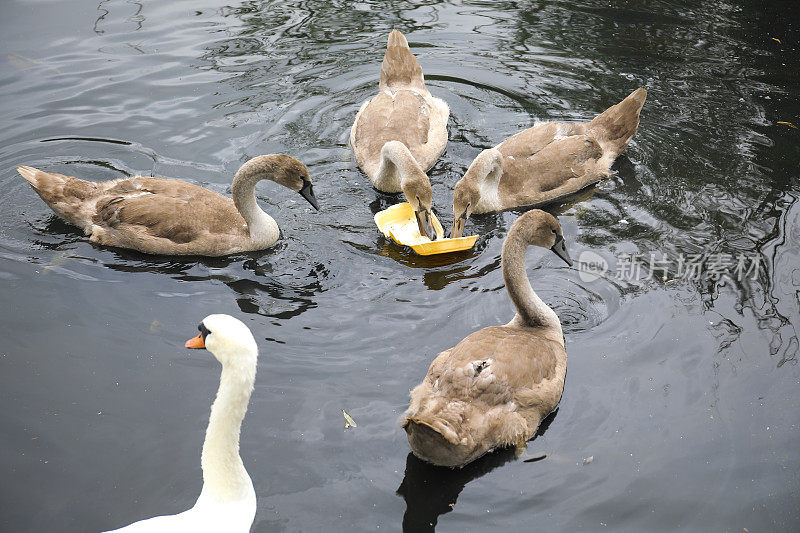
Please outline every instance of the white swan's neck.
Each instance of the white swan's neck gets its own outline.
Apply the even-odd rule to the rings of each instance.
[[[563,335],[560,321],[556,313],[542,301],[534,291],[527,276],[525,268],[525,254],[528,244],[523,238],[519,231],[512,227],[503,246],[502,253],[502,265],[503,275],[508,293],[517,310],[517,314],[509,324],[520,326],[535,327],[541,327],[551,330],[554,334],[552,338],[563,345]]]
[[[415,169],[420,167],[408,148],[402,143],[398,141],[389,141],[382,147],[380,164],[374,179],[373,183],[376,188],[382,191],[395,193],[402,192],[402,182],[404,178],[411,175]]]
[[[270,245],[277,241],[279,234],[279,229],[275,220],[258,206],[255,195],[255,185],[263,179],[271,179],[271,174],[269,168],[255,159],[242,166],[234,178],[232,186],[232,196],[235,205],[247,224],[250,237],[255,244],[262,245]]]
[[[239,443],[241,426],[247,409],[255,378],[255,364],[252,369],[234,366],[230,367],[223,366],[218,392],[212,407],[201,459],[204,483],[201,498],[210,497],[220,503],[244,499],[252,490],[252,483],[245,469],[239,454]]]

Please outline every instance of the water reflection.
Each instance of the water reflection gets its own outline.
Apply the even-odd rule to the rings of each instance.
[[[397,492],[406,501],[406,510],[403,517],[402,526],[404,532],[434,532],[438,521],[438,517],[453,510],[459,496],[466,484],[517,458],[516,450],[512,448],[504,448],[488,454],[460,469],[434,466],[419,459],[412,453],[408,453],[404,478]],[[536,438],[544,435],[558,413],[558,408],[544,419],[528,444],[529,448]],[[542,453],[532,458],[519,461],[519,468],[526,468],[522,463],[534,463],[546,458]],[[531,475],[536,475],[532,470]]]
[[[317,306],[315,301],[319,294],[327,290],[326,280],[331,272],[323,263],[305,264],[279,274],[274,274],[272,264],[260,260],[274,258],[274,254],[281,253],[279,249],[214,258],[194,257],[177,260],[173,258],[160,260],[147,256],[138,258],[135,252],[117,251],[123,262],[105,263],[105,266],[113,270],[133,272],[152,272],[168,275],[174,279],[187,282],[201,282],[214,281],[221,282],[235,293],[237,303],[243,312],[279,319],[287,319],[297,316]]]
[[[455,469],[433,466],[419,459],[410,452],[407,457],[404,480],[396,492],[405,499],[407,507],[402,519],[402,528],[404,532],[434,532],[440,516],[453,510],[459,495],[467,483],[488,473],[514,459],[516,452],[512,449],[502,449],[486,455],[461,469]]]
[[[76,259],[97,264],[112,271],[128,273],[151,273],[168,276],[178,281],[201,283],[211,281],[221,282],[237,295],[236,301],[243,312],[257,314],[274,318],[288,319],[316,307],[315,298],[330,288],[327,280],[332,274],[328,266],[320,262],[303,263],[281,271],[278,275],[272,262],[277,259],[283,265],[280,255],[286,245],[283,241],[268,250],[249,252],[220,257],[176,256],[161,256],[145,254],[132,250],[91,246],[108,253],[101,254],[101,258],[81,257],[74,246],[87,240],[81,231],[51,214],[38,231],[49,237],[58,235],[58,239],[33,241],[37,248],[60,252],[49,261],[64,262],[68,259]]]
[[[304,482],[274,489],[268,459],[252,463],[253,479],[263,492],[281,491],[280,504],[264,493],[255,529],[316,530],[340,512],[343,521],[329,528],[342,531],[400,524],[394,480],[367,510],[358,505],[377,491],[364,472],[385,472],[386,456],[401,457],[409,448],[381,435],[337,445],[342,423],[321,415],[334,397],[372,407],[373,420],[382,420],[406,395],[433,355],[484,324],[506,322],[512,312],[499,272],[502,238],[521,210],[471,217],[469,230],[482,235],[473,251],[452,259],[422,259],[380,237],[371,216],[401,198],[376,192],[351,158],[347,136],[359,104],[374,94],[386,34],[395,27],[405,32],[425,69],[430,90],[451,106],[448,149],[431,172],[437,215],[448,228],[453,186],[479,151],[541,120],[586,121],[641,84],[650,91],[638,134],[598,190],[558,208],[579,252],[588,248],[612,263],[620,253],[743,253],[761,256],[764,269],[755,279],[619,280],[614,275],[584,284],[575,272],[530,261],[533,286],[561,315],[570,354],[570,381],[552,444],[578,458],[585,443],[600,460],[576,474],[567,464],[550,472],[500,451],[461,471],[439,472],[409,457],[400,493],[406,500],[405,529],[431,530],[468,483],[489,472],[495,490],[479,495],[490,505],[507,505],[507,523],[522,530],[532,514],[571,517],[560,529],[666,530],[720,526],[768,530],[797,524],[792,472],[796,471],[798,339],[800,132],[776,123],[800,116],[795,70],[798,34],[783,3],[591,0],[490,3],[482,0],[407,2],[248,1],[225,6],[200,0],[194,4],[105,2],[81,10],[48,3],[49,19],[17,8],[6,18],[3,113],[11,127],[1,131],[4,201],[0,207],[0,251],[6,312],[1,389],[9,406],[2,426],[12,438],[0,453],[14,468],[1,498],[9,503],[8,527],[20,532],[50,530],[61,508],[81,518],[61,523],[64,531],[98,530],[135,497],[97,484],[127,458],[92,435],[119,436],[130,427],[149,428],[156,411],[168,425],[187,418],[162,391],[198,386],[184,365],[162,365],[163,339],[146,346],[129,329],[147,327],[154,316],[168,329],[181,327],[187,295],[195,312],[216,309],[245,313],[254,326],[280,325],[280,331],[259,334],[282,344],[257,388],[272,407],[255,404],[247,423],[287,451],[281,467]],[[282,238],[273,250],[220,258],[161,258],[92,246],[79,231],[57,220],[12,169],[20,164],[80,167],[91,180],[143,172],[192,180],[224,193],[238,164],[247,156],[278,151],[292,153],[308,164],[325,209],[312,218],[266,190],[258,199],[280,216]],[[153,486],[147,472],[159,471],[158,439],[151,439],[128,476],[135,487]],[[515,485],[521,467],[552,500],[519,501]],[[196,447],[169,460],[186,472],[196,472]],[[308,436],[309,420],[317,425],[315,439],[297,447],[297,434]],[[48,344],[42,328],[58,330],[59,347]],[[39,509],[43,486],[52,509]],[[708,502],[704,513],[692,513],[700,500]],[[63,346],[71,357],[53,357]]]
[[[776,363],[779,368],[787,362],[797,363],[798,349],[798,334],[795,323],[791,318],[796,312],[795,306],[800,300],[800,277],[797,265],[800,265],[800,233],[797,229],[800,225],[800,203],[797,196],[790,193],[786,193],[764,208],[776,215],[774,227],[767,236],[759,241],[754,248],[754,253],[758,253],[765,267],[756,280],[748,278],[726,280],[737,293],[739,314],[746,306],[755,316],[760,330],[770,333],[769,352],[771,356],[780,356]],[[736,332],[736,338],[742,332],[740,327]],[[781,271],[784,275],[775,275]]]
[[[60,250],[71,247],[69,245],[86,240],[83,232],[76,227],[63,221],[55,215],[48,215],[43,222],[37,221],[30,224],[33,229],[42,236],[59,235],[60,239],[56,240],[34,239],[33,244],[38,248],[53,250]]]
[[[770,334],[769,353],[778,356],[777,363],[793,359],[797,349],[796,335],[785,310],[785,295],[776,296],[775,257],[790,242],[777,243],[787,235],[786,223],[796,199],[785,195],[790,176],[797,176],[798,149],[788,149],[785,134],[769,126],[779,106],[786,113],[786,92],[765,86],[760,79],[785,67],[787,60],[798,58],[797,49],[781,49],[779,54],[759,52],[757,45],[770,30],[775,13],[744,8],[744,13],[724,2],[710,1],[694,5],[667,3],[658,15],[644,6],[631,8],[612,1],[613,17],[605,3],[586,0],[576,3],[534,3],[521,9],[517,34],[501,37],[523,56],[539,59],[542,51],[537,42],[562,42],[560,53],[569,64],[581,57],[605,68],[585,80],[601,90],[589,101],[580,80],[565,85],[558,97],[569,101],[571,92],[583,92],[583,105],[599,109],[626,83],[644,84],[653,96],[642,112],[642,127],[633,142],[634,161],[622,156],[613,167],[618,177],[610,194],[602,194],[602,203],[594,202],[580,218],[583,243],[612,250],[620,243],[633,243],[644,256],[655,251],[674,256],[685,253],[762,256],[767,267],[757,280],[703,277],[691,283],[708,311],[715,310],[720,293],[735,292],[738,315],[746,308],[755,315],[758,327]],[[742,334],[741,318],[724,313],[709,323],[709,331],[717,338],[719,350],[725,353]],[[658,285],[639,281],[639,287],[622,287],[623,293],[655,289]],[[631,31],[620,33],[615,18],[624,11]],[[570,12],[570,25],[558,24],[559,15]],[[545,108],[569,115],[557,102]],[[738,23],[747,20],[747,35],[744,41]],[[510,70],[517,70],[518,63],[503,64]],[[793,155],[776,159],[776,152]],[[619,72],[638,73],[620,77]]]

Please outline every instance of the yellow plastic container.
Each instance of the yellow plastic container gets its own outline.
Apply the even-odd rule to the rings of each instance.
[[[433,255],[467,250],[473,247],[479,235],[456,238],[445,238],[443,227],[436,217],[432,214],[432,222],[437,235],[437,241],[431,241],[428,237],[421,236],[413,210],[409,203],[404,202],[377,213],[374,218],[376,224],[382,233],[399,244],[411,247],[419,255]]]

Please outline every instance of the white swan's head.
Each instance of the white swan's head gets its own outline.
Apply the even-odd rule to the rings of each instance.
[[[258,351],[256,342],[248,327],[241,321],[229,315],[223,314],[214,314],[205,317],[198,327],[200,334],[186,342],[185,347],[190,348],[206,348],[213,354],[222,365],[236,364],[255,365]]]
[[[462,236],[466,222],[482,197],[490,204],[494,203],[493,198],[497,197],[499,180],[502,175],[503,156],[497,149],[492,148],[483,151],[475,158],[462,178],[457,183],[454,189],[453,204],[453,226],[451,232],[451,238],[457,238]]]

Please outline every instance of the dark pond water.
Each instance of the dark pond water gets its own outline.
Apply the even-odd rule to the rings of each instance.
[[[0,469],[0,530],[19,532],[91,532],[190,507],[200,491],[199,452],[220,369],[208,354],[182,348],[201,318],[212,312],[230,313],[247,322],[261,345],[259,376],[243,430],[242,454],[259,496],[254,531],[532,531],[797,531],[800,527],[800,377],[797,324],[800,318],[800,131],[781,121],[800,126],[797,11],[791,3],[606,1],[462,2],[141,2],[3,2],[0,6],[0,312]],[[507,322],[513,314],[499,271],[502,240],[519,211],[472,218],[468,227],[482,235],[474,251],[451,259],[422,259],[384,240],[373,225],[373,213],[399,200],[372,190],[346,144],[359,103],[374,93],[387,33],[394,27],[405,32],[426,73],[431,92],[451,105],[450,144],[431,174],[436,209],[449,228],[453,186],[479,151],[540,120],[586,121],[641,85],[650,90],[639,132],[600,189],[558,209],[573,258],[593,251],[610,265],[605,277],[588,281],[542,250],[529,252],[528,271],[535,287],[563,321],[570,367],[562,403],[526,452],[546,459],[528,463],[502,451],[458,472],[434,469],[413,459],[398,421],[433,356],[480,327]],[[227,193],[234,170],[250,156],[287,152],[307,163],[323,208],[318,214],[293,193],[262,183],[257,195],[282,226],[282,239],[269,251],[216,259],[161,258],[93,246],[79,232],[58,220],[13,169],[22,163],[100,181],[135,174],[178,177]],[[667,275],[650,269],[650,253],[670,261]],[[696,254],[706,254],[699,277],[677,263],[700,265]],[[342,408],[359,426],[345,431]]]

